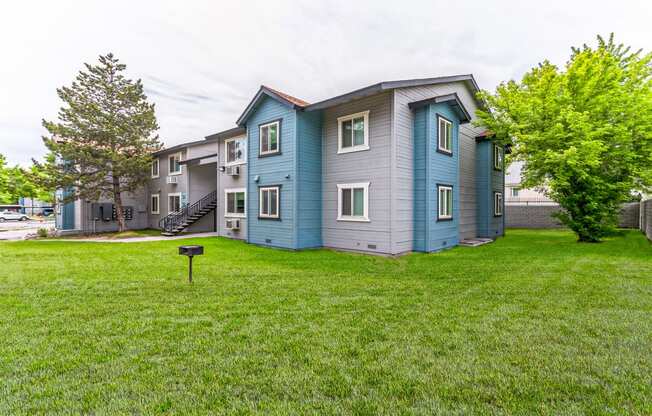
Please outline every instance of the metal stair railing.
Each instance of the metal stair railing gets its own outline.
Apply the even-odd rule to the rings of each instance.
[[[217,191],[214,190],[197,201],[184,207],[180,210],[169,214],[159,221],[159,228],[166,232],[171,232],[179,226],[187,222],[188,218],[197,215],[204,215],[200,212],[208,207],[208,206],[217,202]]]

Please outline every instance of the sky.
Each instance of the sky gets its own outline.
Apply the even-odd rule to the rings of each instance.
[[[41,119],[55,121],[61,104],[55,89],[71,83],[84,63],[95,63],[99,55],[111,52],[127,65],[127,77],[142,80],[149,100],[155,103],[161,141],[167,146],[195,140],[235,126],[235,121],[262,83],[312,103],[382,81],[472,73],[482,89],[492,90],[502,81],[519,78],[544,58],[562,66],[569,57],[571,45],[595,44],[596,35],[615,32],[617,41],[649,52],[652,48],[652,1],[487,1],[317,1],[139,1],[51,0],[39,1],[6,2],[0,9],[0,154],[4,154],[10,164],[30,165],[32,158],[41,159],[46,152],[41,137],[47,133],[41,126]]]

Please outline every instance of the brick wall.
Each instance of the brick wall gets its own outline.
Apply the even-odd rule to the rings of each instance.
[[[560,210],[559,206],[554,203],[549,205],[506,205],[505,209],[506,221],[506,227],[517,228],[559,228],[563,227],[558,220],[552,217],[552,214]],[[639,202],[630,203],[624,204],[619,215],[618,226],[622,228],[639,228]],[[649,217],[649,227],[652,228],[652,212]],[[652,210],[652,200],[650,200],[648,205],[650,210]],[[652,230],[649,235],[652,235]]]

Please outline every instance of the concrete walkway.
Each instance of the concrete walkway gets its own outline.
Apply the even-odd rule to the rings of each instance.
[[[185,234],[171,237],[161,236],[152,236],[117,239],[90,238],[86,239],[81,238],[77,239],[55,239],[33,240],[36,241],[53,241],[76,242],[89,242],[112,243],[130,243],[145,242],[158,241],[177,240],[195,238],[218,237],[218,232],[207,232],[201,233]]]

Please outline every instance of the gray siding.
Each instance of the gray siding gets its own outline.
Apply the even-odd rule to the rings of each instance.
[[[323,114],[322,139],[322,237],[324,246],[334,248],[384,253],[392,253],[390,236],[391,210],[391,166],[390,162],[391,142],[392,92],[387,92],[326,109]],[[337,221],[338,197],[337,184],[351,183],[370,182],[369,191],[369,222]],[[369,150],[338,154],[338,117],[348,115],[369,110]]]
[[[188,194],[188,183],[187,166],[182,165],[180,175],[176,175],[177,179],[177,184],[167,184],[166,179],[169,174],[168,156],[177,152],[172,152],[168,154],[158,155],[159,163],[159,177],[150,179],[147,195],[147,209],[149,213],[149,228],[159,228],[158,224],[160,219],[168,215],[168,195],[172,193],[183,193]],[[159,193],[159,214],[151,214],[151,200],[150,195]],[[187,154],[186,150],[182,150],[181,153],[182,160],[187,160]]]
[[[225,166],[226,160],[226,154],[224,141],[229,139],[223,139],[219,141],[217,180],[217,188],[218,200],[217,215],[218,225],[217,230],[220,236],[237,239],[246,239],[247,233],[247,218],[241,218],[241,227],[239,231],[230,231],[225,228],[225,203],[225,189],[236,188],[247,188],[247,163],[240,164],[240,175],[236,177],[227,175],[225,172],[220,172],[219,166]]]
[[[217,178],[216,173],[218,165],[214,162],[201,165],[195,165],[187,166],[188,180],[188,202],[193,203],[199,200],[217,188]],[[211,232],[216,230],[216,218],[217,210],[210,212],[186,229],[187,232]],[[217,143],[213,143],[213,148],[217,153]]]
[[[460,82],[456,83],[396,89],[393,95],[394,140],[392,142],[393,168],[392,187],[394,211],[392,222],[392,253],[400,253],[412,250],[413,222],[413,162],[414,143],[413,130],[414,114],[408,106],[408,103],[455,92],[474,119],[477,106],[472,94],[464,84]],[[476,213],[476,199],[475,170],[476,148],[475,137],[483,131],[469,123],[460,126],[459,131],[460,165],[460,184],[459,188],[460,206],[459,239],[477,236]]]

